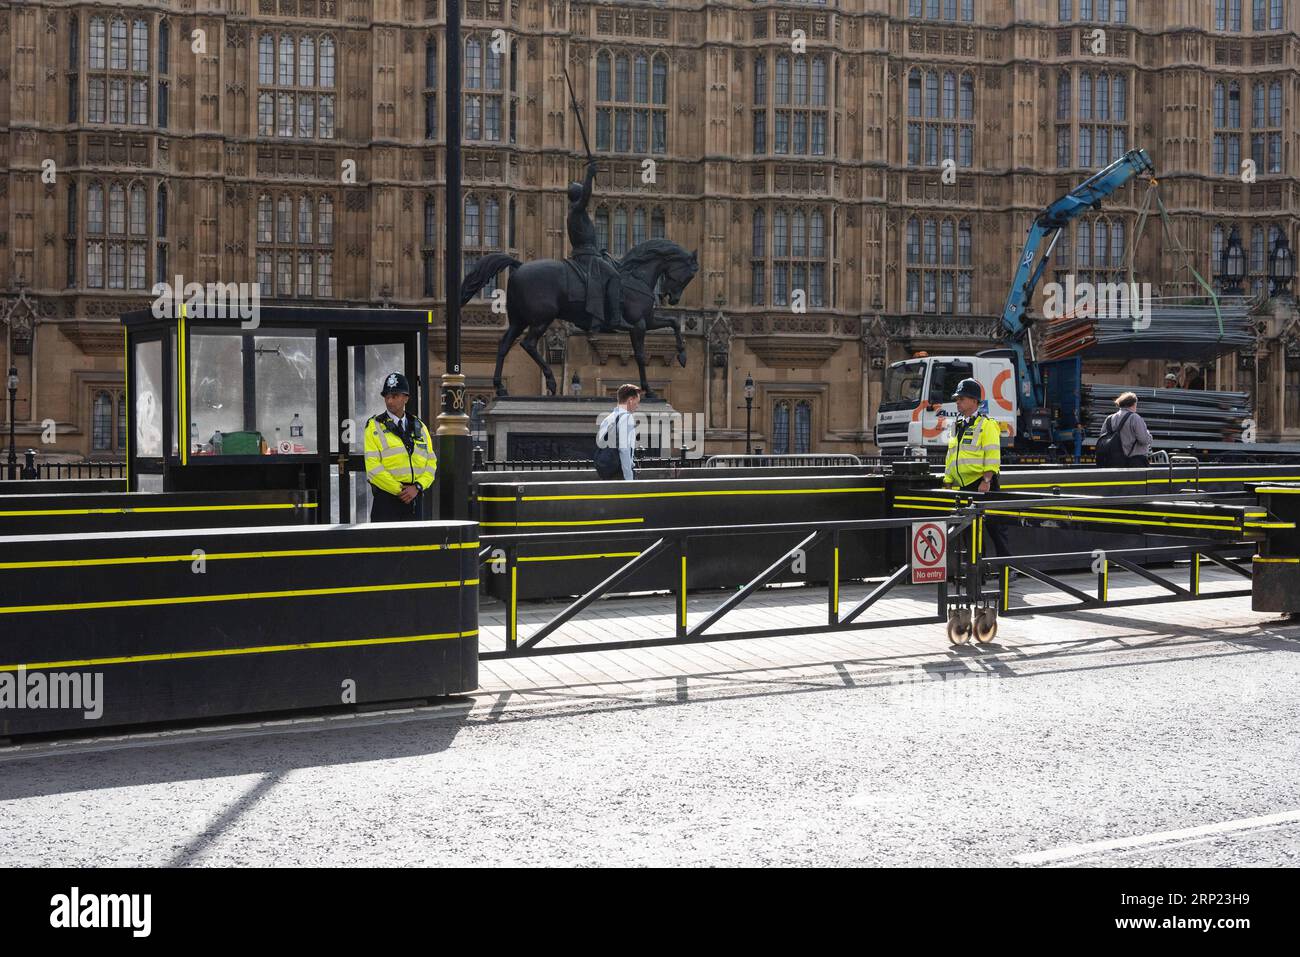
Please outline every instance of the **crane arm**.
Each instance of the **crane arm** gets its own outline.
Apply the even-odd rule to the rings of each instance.
[[[1062,230],[1078,217],[1099,207],[1101,200],[1111,195],[1137,175],[1144,173],[1154,176],[1154,166],[1144,149],[1134,149],[1098,172],[1044,209],[1034,220],[1021,253],[1002,315],[1003,332],[1015,354],[1022,409],[1039,404],[1041,385],[1038,374],[1024,354],[1024,341],[1032,320],[1027,315],[1027,308]],[[1040,257],[1039,252],[1047,236],[1051,238],[1045,253]]]

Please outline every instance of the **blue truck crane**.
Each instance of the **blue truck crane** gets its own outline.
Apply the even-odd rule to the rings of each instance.
[[[1021,449],[1054,445],[1072,448],[1077,459],[1082,450],[1083,427],[1079,419],[1083,361],[1078,357],[1041,363],[1034,359],[1028,331],[1034,320],[1027,309],[1062,231],[1078,217],[1100,208],[1101,202],[1141,173],[1154,177],[1154,167],[1146,151],[1135,148],[1049,205],[1032,221],[1000,319],[1005,346],[973,356],[925,356],[892,364],[886,375],[885,392],[877,414],[876,439],[883,452],[900,451],[909,446],[938,446],[946,443],[944,422],[957,416],[949,397],[960,378],[977,378],[984,390],[984,411],[1002,426],[1005,439]]]

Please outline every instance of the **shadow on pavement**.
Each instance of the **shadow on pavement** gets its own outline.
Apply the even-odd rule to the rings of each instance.
[[[392,716],[312,724],[309,730],[286,724],[263,729],[249,728],[169,741],[151,737],[121,745],[79,752],[20,754],[0,760],[0,802],[25,798],[171,782],[263,774],[262,779],[231,809],[235,816],[260,798],[288,772],[300,768],[328,767],[435,754],[447,750],[465,723],[474,702],[468,699],[454,705],[394,720]]]

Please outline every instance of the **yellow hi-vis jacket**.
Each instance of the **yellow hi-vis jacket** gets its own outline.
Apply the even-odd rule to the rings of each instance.
[[[982,414],[978,414],[963,432],[955,425],[949,440],[945,464],[945,483],[960,488],[981,479],[986,472],[1000,473],[1000,460],[1001,434],[997,423]]]
[[[410,453],[385,412],[370,418],[365,427],[364,451],[367,479],[375,488],[392,495],[400,495],[404,484],[416,483],[425,491],[433,484],[437,462],[436,456],[432,449],[429,430],[416,416],[407,413],[408,429],[413,441]]]

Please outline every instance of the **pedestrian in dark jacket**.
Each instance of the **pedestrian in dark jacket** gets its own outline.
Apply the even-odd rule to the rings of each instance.
[[[1137,412],[1138,398],[1133,392],[1125,392],[1114,401],[1119,410],[1108,417],[1103,424],[1102,435],[1116,432],[1127,467],[1147,466],[1147,455],[1153,443],[1153,439],[1145,422]]]

